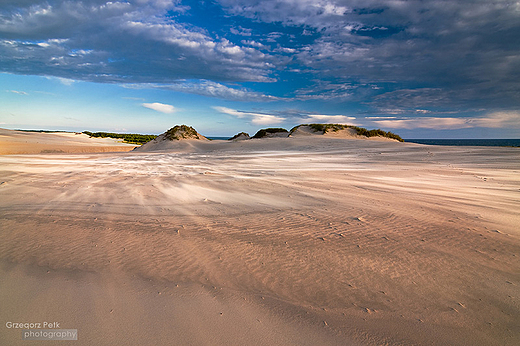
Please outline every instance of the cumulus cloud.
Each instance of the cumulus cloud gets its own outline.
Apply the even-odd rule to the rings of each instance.
[[[176,109],[175,108],[174,106],[167,104],[159,103],[155,102],[157,103],[142,103],[142,106],[159,112],[169,114],[174,113]]]
[[[269,47],[261,43],[254,40],[241,40],[241,43],[244,45],[246,45],[254,47],[261,49],[268,49]]]
[[[301,0],[297,1],[289,0],[269,0],[260,2],[253,0],[218,0],[231,13],[267,22],[280,22],[293,25],[307,25],[322,28],[326,27],[325,23],[330,22],[335,17],[340,17],[349,12],[350,10],[349,6],[340,4],[329,0]]]
[[[252,29],[247,29],[240,26],[237,28],[239,29],[235,28],[231,28],[230,31],[232,33],[235,35],[246,36],[251,36],[252,34]]]
[[[252,46],[244,46],[208,34],[205,29],[173,19],[172,14],[188,11],[177,1],[153,1],[109,2],[97,0],[70,1],[58,0],[51,2],[35,0],[29,3],[22,2],[17,5],[0,5],[0,71],[27,74],[45,75],[99,82],[168,83],[182,78],[228,81],[247,81],[268,82],[274,80],[269,76],[272,65],[268,65],[270,58]]]
[[[232,100],[271,101],[290,94],[295,101],[314,101],[355,102],[366,106],[371,114],[420,115],[482,109],[490,111],[518,109],[520,102],[520,10],[516,0],[486,1],[463,1],[297,0],[217,0],[211,4],[222,8],[212,12],[211,26],[201,27],[201,22],[192,19],[211,10],[193,2],[187,7],[179,0],[144,0],[122,1],[86,0],[77,1],[61,0],[7,0],[0,3],[0,72],[52,76],[77,80],[112,83],[160,85],[173,90]],[[270,85],[258,85],[273,82],[284,83],[272,97],[268,92]]]
[[[369,82],[387,92],[402,90],[407,91],[421,84],[446,94],[440,101],[442,107],[459,109],[469,107],[493,109],[500,107],[512,109],[517,108],[520,102],[518,81],[520,77],[520,14],[516,0],[492,1],[453,1],[435,0],[429,1],[329,0],[267,0],[259,2],[254,0],[218,0],[229,13],[268,23],[281,23],[287,27],[299,27],[314,31],[318,36],[311,43],[297,49],[292,55],[300,65],[312,69],[321,81],[342,76],[344,82],[360,81]],[[367,104],[378,93],[363,93],[355,96]],[[319,94],[304,95],[309,99],[319,99]],[[409,109],[421,109],[421,103],[410,105]],[[393,108],[387,104],[384,108]]]

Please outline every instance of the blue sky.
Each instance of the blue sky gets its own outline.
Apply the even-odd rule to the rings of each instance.
[[[322,0],[225,0],[203,1],[147,0],[122,1],[4,0],[0,2],[0,128],[109,131],[159,134],[177,124],[188,124],[208,136],[227,136],[242,131],[253,133],[264,127],[290,127],[303,123],[344,123],[396,132],[405,138],[520,138],[520,5],[519,1],[435,0],[426,1]]]

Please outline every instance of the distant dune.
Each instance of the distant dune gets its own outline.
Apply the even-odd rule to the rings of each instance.
[[[363,136],[359,136],[355,130],[350,128],[342,129],[335,131],[328,131],[326,132],[317,130],[309,125],[301,125],[292,129],[290,133],[291,137],[306,136],[313,136],[322,135],[326,136],[339,138],[358,139],[365,139],[368,137]]]
[[[283,128],[267,128],[259,130],[252,138],[246,132],[240,132],[227,141],[209,141],[192,127],[185,125],[177,125],[159,136],[155,139],[135,149],[138,152],[170,151],[181,152],[188,152],[214,150],[224,150],[229,146],[243,145],[247,146],[246,142],[254,142],[262,147],[269,146],[275,148],[281,145],[286,147],[291,145],[291,140],[303,136],[307,137],[312,136],[314,142],[320,138],[333,138],[349,140],[366,140],[393,141],[391,142],[403,141],[400,137],[392,133],[379,130],[373,130],[369,131],[365,129],[346,125],[334,124],[307,124],[296,126],[290,131]],[[282,142],[273,142],[273,140],[282,140]],[[262,144],[258,144],[259,139]]]
[[[140,147],[135,149],[137,151],[154,151],[177,150],[188,150],[193,144],[189,142],[200,141],[208,142],[209,140],[204,136],[199,133],[192,127],[185,125],[176,125],[156,138],[144,144]]]
[[[121,152],[133,150],[140,152],[167,151],[186,152],[193,151],[216,150],[223,147],[222,141],[210,141],[192,127],[185,125],[177,125],[141,146],[134,144],[124,143],[122,139],[91,137],[84,133],[62,132],[32,132],[0,129],[0,155],[15,154],[83,153],[112,152]],[[365,129],[335,124],[307,124],[294,127],[291,131],[281,128],[268,128],[259,130],[252,138],[247,133],[242,132],[231,138],[227,143],[234,145],[238,142],[248,141],[252,139],[285,139],[303,136],[326,137],[333,137],[341,139],[363,139],[393,141],[401,138],[388,136],[389,133],[379,130],[370,132]],[[366,136],[371,132],[371,137]],[[289,145],[288,141],[283,145]]]
[[[389,140],[402,142],[403,140],[400,136],[394,133],[385,131],[379,129],[369,130],[360,127],[341,124],[304,124],[293,127],[290,132],[290,136],[297,136],[322,135],[330,137],[353,139],[359,139],[382,140],[387,141]]]
[[[251,138],[255,139],[268,138],[283,138],[288,137],[289,133],[290,132],[285,129],[281,128],[269,128],[265,129],[261,129]]]
[[[249,134],[244,132],[241,132],[237,134],[229,139],[231,141],[249,140],[251,138]]]
[[[46,133],[18,131],[14,130],[0,129],[0,155],[17,154],[61,153],[85,153],[130,151],[137,145],[124,143],[120,140],[116,140],[111,138],[91,138],[87,135],[82,133],[64,132],[56,132]]]

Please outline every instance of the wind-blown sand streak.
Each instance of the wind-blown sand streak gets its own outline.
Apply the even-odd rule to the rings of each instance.
[[[350,345],[445,344],[514,345],[520,343],[520,231],[520,162],[517,148],[461,148],[327,138],[288,138],[229,143],[182,143],[177,152],[108,154],[0,156],[0,257],[3,263],[0,299],[2,321],[62,320],[62,328],[78,328],[80,344],[211,344]],[[1,336],[11,344],[22,343],[18,332],[2,329]]]

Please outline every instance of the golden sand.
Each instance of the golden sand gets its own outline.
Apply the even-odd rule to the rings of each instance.
[[[520,344],[520,212],[520,162],[517,148],[436,147],[405,143],[302,137],[235,142],[185,142],[168,151],[102,154],[16,155],[0,156],[0,318],[2,322],[61,321],[61,328],[79,329],[77,345],[177,344],[210,345],[514,345]],[[19,331],[1,327],[0,339],[10,345],[25,345]]]

